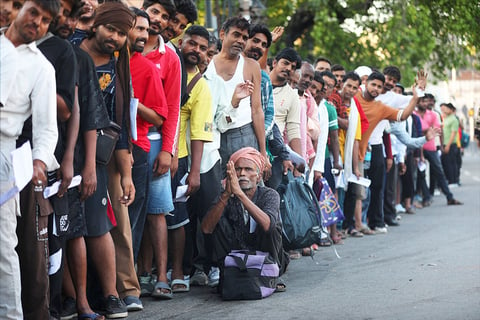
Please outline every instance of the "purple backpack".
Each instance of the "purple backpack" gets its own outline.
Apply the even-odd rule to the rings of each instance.
[[[245,250],[233,250],[225,257],[224,264],[224,269],[222,273],[222,298],[225,300],[252,300],[261,299],[269,296],[275,292],[278,276],[279,278],[279,269],[278,265],[267,252],[258,251],[252,252]]]

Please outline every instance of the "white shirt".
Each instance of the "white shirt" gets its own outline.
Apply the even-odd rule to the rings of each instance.
[[[0,36],[0,104],[5,105],[8,97],[15,82],[14,80],[16,76],[18,63],[18,54],[15,48],[9,39],[8,40],[3,33]]]
[[[250,96],[240,100],[239,106],[235,109],[231,104],[231,99],[237,85],[245,82],[243,76],[245,59],[241,53],[232,79],[226,80],[219,76],[219,79],[224,82],[224,88],[222,94],[229,98],[229,102],[227,105],[223,105],[216,111],[224,116],[216,117],[217,125],[218,130],[222,133],[235,128],[239,128],[252,122],[252,113]],[[218,76],[215,65],[215,59],[212,59],[207,67],[208,73],[213,72]]]
[[[327,102],[323,98],[318,107],[318,115],[320,126],[320,134],[318,139],[317,144],[316,156],[312,167],[312,171],[318,171],[323,173],[325,165],[325,154],[327,145],[329,129],[329,121],[328,112],[327,108],[325,104]]]
[[[379,95],[376,100],[380,101],[389,106],[399,109],[405,109],[410,102],[413,96],[407,96],[395,93],[396,92],[388,91]],[[390,136],[391,142],[392,154],[398,156],[394,158],[396,159],[396,163],[400,162],[404,163],[404,157],[406,150],[406,146],[401,142],[397,138],[392,132]],[[405,125],[403,121],[398,125],[400,130],[403,126],[403,131],[405,131]],[[377,125],[376,130],[379,125]]]
[[[212,142],[204,143],[203,151],[200,168],[200,173],[204,173],[209,171],[214,166],[217,161],[221,159],[219,152],[220,144],[220,132],[217,126],[217,122],[215,118],[221,115],[217,115],[217,109],[221,109],[230,104],[231,100],[224,94],[225,90],[225,83],[216,73],[214,69],[207,69],[203,77],[206,79],[210,89],[212,100],[212,112],[214,119],[212,126],[213,140]]]
[[[381,94],[374,100],[380,101],[385,104],[391,107],[399,109],[405,109],[408,104],[409,104],[411,99],[412,99],[412,96],[407,96],[399,94],[396,93],[391,91],[387,91],[387,92]]]
[[[301,140],[300,127],[300,100],[296,90],[292,89],[288,83],[280,87],[274,87],[273,91],[275,110],[275,114],[274,119],[282,135],[286,134],[287,141],[289,142],[296,138]]]
[[[36,46],[34,42],[27,44],[22,44],[15,48],[18,54],[17,73],[14,81],[15,85],[12,88],[4,107],[0,108],[0,130],[2,138],[10,138],[16,140],[21,133],[25,121],[32,115],[32,124],[33,146],[32,155],[34,160],[37,159],[43,161],[46,165],[49,171],[57,169],[59,166],[55,158],[54,153],[58,138],[57,123],[56,94],[55,72],[53,67]],[[2,77],[1,82],[5,81]]]

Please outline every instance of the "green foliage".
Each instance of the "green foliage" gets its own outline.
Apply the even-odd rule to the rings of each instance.
[[[447,77],[447,71],[453,67],[472,67],[480,68],[479,58],[480,30],[480,3],[476,0],[263,0],[266,10],[266,22],[271,29],[276,26],[285,26],[284,37],[269,50],[272,56],[285,46],[294,46],[304,59],[314,62],[317,57],[324,56],[336,63],[344,65],[347,70],[352,70],[360,65],[366,65],[380,69],[388,65],[397,65],[402,71],[402,83],[407,86],[411,85],[418,69],[425,68],[437,79],[441,80]],[[214,13],[220,23],[227,17],[238,13],[238,0],[211,0]],[[205,0],[196,0],[201,22],[205,20]]]

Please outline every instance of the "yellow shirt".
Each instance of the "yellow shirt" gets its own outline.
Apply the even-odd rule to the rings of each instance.
[[[207,142],[213,141],[212,126],[213,119],[212,112],[212,100],[210,90],[206,80],[202,77],[197,82],[190,93],[190,96],[187,102],[180,108],[180,120],[179,145],[178,157],[181,158],[185,157],[189,155],[189,149],[187,146],[187,133],[188,135],[188,141],[195,140],[201,140]],[[187,79],[187,83],[191,83],[190,82],[197,72],[192,73],[188,73]]]
[[[339,150],[342,160],[343,163],[345,159],[344,156],[344,152],[346,137],[346,130],[339,128],[338,132]],[[360,114],[357,118],[357,125],[355,135],[355,140],[361,140],[362,138]],[[347,109],[347,113],[349,116],[350,112],[350,107],[348,107]]]

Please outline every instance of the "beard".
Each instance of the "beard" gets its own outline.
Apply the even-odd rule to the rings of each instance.
[[[197,65],[199,64],[201,60],[199,54],[195,52],[190,52],[185,54],[184,55],[184,59],[185,63],[187,63],[191,65]]]
[[[246,52],[246,54],[248,57],[253,59],[257,61],[261,58],[263,54],[261,50],[257,48],[252,48]]]
[[[152,22],[150,25],[150,27],[148,31],[149,34],[152,35],[159,35],[161,33],[162,29],[161,25],[160,24],[156,22]],[[158,31],[151,28],[152,26],[156,26],[158,29]]]

